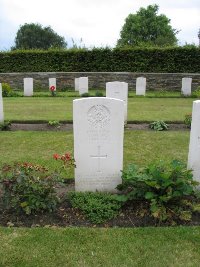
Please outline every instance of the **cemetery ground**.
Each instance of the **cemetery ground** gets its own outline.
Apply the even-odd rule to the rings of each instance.
[[[26,216],[18,214],[0,213],[0,230],[1,247],[0,252],[0,266],[109,266],[199,266],[200,258],[200,230],[199,226],[200,222],[199,216],[194,216],[191,222],[180,223],[188,226],[164,227],[157,226],[168,226],[168,224],[160,223],[148,215],[139,215],[139,209],[133,209],[133,205],[123,210],[118,217],[100,225],[92,223],[77,209],[72,209],[67,200],[57,212]],[[73,155],[73,135],[72,130],[66,131],[0,131],[0,149],[1,153],[0,164],[18,162],[28,162],[45,166],[51,171],[60,170],[61,164],[52,157],[54,153],[62,154],[69,150]],[[130,131],[126,128],[124,140],[124,168],[130,163],[135,163],[141,166],[145,166],[149,163],[161,160],[168,162],[173,159],[177,159],[187,163],[189,140],[189,130],[180,131],[165,131],[161,132],[141,130]],[[37,97],[30,98],[16,97],[4,98],[5,116],[6,120],[26,121],[55,120],[63,121],[72,120],[72,100],[76,97]],[[134,121],[147,122],[158,120],[183,122],[185,114],[191,113],[193,98],[166,97],[162,98],[129,97],[128,120]],[[58,188],[58,192],[62,194],[73,188],[73,169],[69,168],[67,172],[60,172],[66,180],[65,188]],[[145,202],[139,208],[146,209]],[[70,226],[65,229],[58,226]],[[136,226],[151,226],[149,227],[134,227]]]

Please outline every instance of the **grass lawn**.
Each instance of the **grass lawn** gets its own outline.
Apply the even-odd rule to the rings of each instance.
[[[0,238],[1,242],[0,251],[0,267],[53,267],[58,266],[62,267],[85,266],[90,267],[98,266],[107,267],[116,266],[124,267],[128,266],[155,267],[159,267],[174,266],[172,267],[189,266],[198,267],[200,260],[200,227],[182,227],[160,228],[153,228],[115,229],[110,229],[64,228],[65,229],[57,228],[51,229],[43,228],[21,229],[13,228],[0,228]]]
[[[72,120],[72,104],[74,97],[25,97],[10,97],[8,98],[4,98],[4,111],[6,120],[60,120]],[[153,121],[157,120],[172,121],[183,121],[186,113],[191,113],[192,109],[192,102],[196,99],[192,98],[156,98],[134,97],[130,97],[128,101],[128,120],[141,121]]]
[[[64,153],[70,150],[73,154],[73,135],[72,131],[64,132],[39,132],[35,131],[33,132],[29,131],[1,132],[0,133],[0,165],[6,162],[9,163],[17,161],[20,162],[30,162],[40,164],[46,166],[52,171],[61,166],[59,162],[55,161],[51,156],[55,153]],[[189,131],[168,131],[164,132],[148,131],[135,131],[125,130],[124,149],[124,166],[132,162],[136,163],[140,165],[144,165],[153,161],[161,159],[169,161],[175,158],[179,159],[187,163],[187,159],[189,140]],[[73,177],[73,171],[71,170],[67,176],[68,177]]]

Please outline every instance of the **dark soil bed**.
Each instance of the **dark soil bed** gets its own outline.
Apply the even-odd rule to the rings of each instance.
[[[55,212],[49,213],[43,213],[32,215],[26,215],[21,213],[17,214],[13,211],[3,211],[0,207],[0,226],[17,227],[68,227],[72,226],[97,227],[136,227],[159,226],[168,226],[172,224],[168,223],[161,223],[152,217],[148,212],[149,208],[148,203],[139,201],[133,202],[126,205],[122,209],[117,217],[103,224],[97,225],[91,223],[83,214],[79,209],[73,208],[67,198],[63,198],[63,196],[66,196],[67,192],[74,190],[74,185],[72,181],[70,184],[58,188],[58,194],[62,197],[62,201]],[[195,226],[200,225],[200,213],[196,214],[193,214],[192,220],[188,222],[181,221],[177,219],[175,225],[180,225]]]
[[[16,131],[20,130],[25,131],[61,131],[72,130],[73,128],[73,124],[61,124],[61,125],[57,127],[53,126],[50,126],[46,123],[40,123],[36,124],[32,123],[13,123],[12,122],[10,131]],[[130,123],[125,126],[126,129],[131,130],[148,130],[153,131],[149,128],[149,124],[147,123],[140,123],[134,124],[136,123]],[[178,123],[174,123],[172,124],[168,124],[169,126],[169,130],[189,130],[186,126],[185,124]]]

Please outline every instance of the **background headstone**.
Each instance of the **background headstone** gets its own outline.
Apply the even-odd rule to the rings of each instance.
[[[33,78],[24,78],[24,96],[33,96]]]
[[[138,77],[136,80],[136,95],[141,95],[145,96],[146,90],[146,78],[144,77]]]
[[[74,82],[75,84],[75,91],[79,91],[79,78],[75,78]]]
[[[192,82],[192,78],[182,78],[182,84],[181,93],[185,96],[190,96],[191,94],[191,88]]]
[[[190,137],[189,149],[188,160],[188,169],[192,169],[193,170],[194,180],[198,180],[196,181],[200,182],[200,100],[196,100],[198,101],[193,101],[192,119]]]
[[[113,82],[107,82],[106,85],[106,97],[119,99],[124,101],[124,119],[125,123],[127,122],[127,118],[128,100],[128,83],[124,82],[115,81]]]
[[[121,183],[121,171],[123,167],[123,146],[124,124],[124,104],[122,100],[114,99],[103,97],[93,97],[91,98],[73,100],[73,118],[74,140],[74,156],[76,165],[75,172],[75,187],[76,191],[103,191],[116,192],[116,186]]]
[[[55,87],[55,89],[54,91],[56,91],[56,78],[49,78],[49,91],[52,85],[53,86]]]
[[[88,93],[88,77],[80,77],[79,80],[79,85],[78,86],[80,96],[81,95],[85,93]]]
[[[0,123],[4,122],[4,118],[3,105],[2,89],[2,84],[0,82]]]

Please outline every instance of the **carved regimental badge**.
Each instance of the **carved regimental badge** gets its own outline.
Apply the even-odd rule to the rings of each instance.
[[[108,108],[106,106],[102,105],[95,105],[90,108],[87,114],[88,121],[90,125],[91,126],[97,128],[102,128],[106,126],[110,121],[110,112]]]

